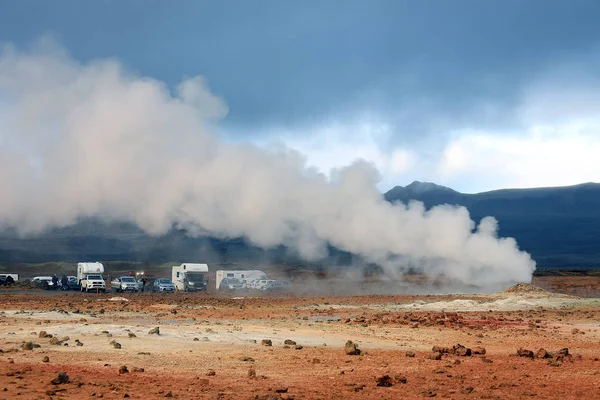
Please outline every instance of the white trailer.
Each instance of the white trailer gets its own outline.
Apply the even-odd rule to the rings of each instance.
[[[266,274],[262,271],[258,270],[217,270],[216,273],[216,280],[215,278],[216,289],[219,290],[220,288],[221,281],[226,278],[233,278],[239,280],[245,288],[249,288],[249,283],[255,280],[268,279]]]
[[[98,262],[82,262],[77,264],[77,281],[80,287],[81,291],[88,291],[92,290],[106,292],[106,284],[102,275],[104,272],[104,267],[102,263]]]
[[[204,275],[209,271],[207,264],[189,263],[184,263],[180,265],[172,267],[172,281],[177,290],[181,290],[185,292],[194,291],[207,291],[208,278]]]
[[[4,274],[0,274],[0,277],[8,278],[6,277],[11,276],[15,282],[18,281],[19,277],[19,275],[14,273],[2,273]]]

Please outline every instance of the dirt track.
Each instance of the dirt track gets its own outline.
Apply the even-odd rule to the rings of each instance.
[[[325,298],[217,298],[203,294],[154,295],[70,294],[47,297],[36,294],[3,294],[0,324],[0,399],[29,398],[172,398],[251,399],[255,398],[338,399],[352,398],[381,399],[437,397],[474,399],[479,398],[600,398],[600,301],[555,295],[526,288],[513,292],[484,296],[372,296]],[[487,354],[466,356],[444,353],[441,360],[429,359],[433,345],[450,348],[459,343],[469,348],[484,347]],[[563,358],[536,359],[516,356],[519,347],[537,351],[540,347],[552,352],[568,347],[570,355]],[[346,355],[343,346],[348,339],[357,342],[362,355]],[[61,370],[70,376],[70,383],[55,385],[50,383]],[[388,374],[392,387],[377,386],[376,379]],[[38,337],[41,330],[65,342],[61,345],[50,343],[55,339]],[[41,347],[30,350],[22,350],[22,344],[29,341]],[[153,327],[160,327],[160,335],[148,334]],[[295,341],[301,348],[283,343],[287,339]],[[263,339],[272,340],[272,346],[260,345]],[[124,364],[130,372],[118,373]],[[406,357],[407,350],[415,353],[415,357]],[[113,339],[122,347],[114,348]]]

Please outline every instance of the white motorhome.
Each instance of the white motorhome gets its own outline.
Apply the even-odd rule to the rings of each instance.
[[[19,280],[19,275],[14,273],[2,273],[4,274],[0,274],[0,278],[8,278],[6,277],[11,276],[15,282]]]
[[[259,280],[264,280],[268,279],[266,274],[262,271],[258,270],[217,270],[216,273],[216,280],[215,278],[216,289],[219,290],[221,285],[221,281],[226,278],[239,280],[245,288],[249,288],[252,281]]]
[[[184,263],[180,265],[172,267],[172,281],[177,290],[181,290],[185,292],[194,291],[207,291],[208,278],[204,275],[208,272],[208,264],[188,263]]]
[[[102,275],[104,272],[104,267],[102,263],[98,262],[82,262],[77,264],[77,280],[82,292],[88,292],[91,290],[106,292],[106,284]]]

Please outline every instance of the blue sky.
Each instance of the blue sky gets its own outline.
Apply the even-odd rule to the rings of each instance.
[[[431,181],[469,192],[505,187],[563,185],[598,180],[600,168],[595,160],[600,151],[598,110],[600,87],[600,2],[583,0],[423,1],[266,1],[155,1],[0,0],[0,41],[23,49],[43,35],[53,35],[74,58],[82,62],[104,58],[116,58],[132,72],[159,80],[173,87],[184,78],[202,74],[213,92],[224,99],[230,111],[220,126],[227,140],[251,142],[263,146],[279,141],[305,154],[309,163],[326,172],[361,157],[375,164],[382,175],[381,190],[419,180]]]

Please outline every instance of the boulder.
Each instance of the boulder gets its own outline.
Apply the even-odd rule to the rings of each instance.
[[[154,334],[159,335],[160,333],[160,328],[158,327],[156,327],[152,329],[147,333],[151,335]]]
[[[525,357],[532,358],[534,357],[534,355],[533,351],[522,348],[519,348],[517,351],[517,355],[521,357]]]
[[[483,355],[487,354],[486,353],[486,349],[485,348],[480,346],[475,346],[477,347],[472,348],[472,354]]]
[[[66,372],[60,371],[57,375],[51,382],[52,384],[56,385],[69,383],[69,377]]]
[[[535,358],[543,359],[552,357],[551,356],[545,349],[541,348],[537,350],[535,354]]]
[[[376,380],[376,385],[382,387],[388,387],[392,386],[392,378],[388,375],[382,375],[384,376],[377,377]]]
[[[272,346],[272,340],[268,339],[264,339],[261,341],[261,345],[266,346]]]
[[[360,355],[361,351],[358,347],[358,345],[350,340],[348,340],[345,344],[344,349],[346,354],[349,355]]]

